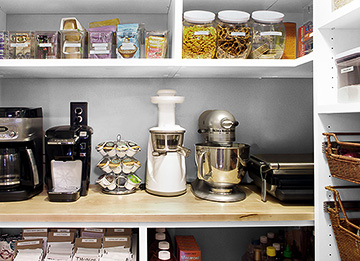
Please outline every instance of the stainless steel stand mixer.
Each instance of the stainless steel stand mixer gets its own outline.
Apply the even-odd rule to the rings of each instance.
[[[195,160],[197,168],[197,179],[191,183],[192,192],[195,196],[206,200],[222,202],[231,202],[244,200],[246,195],[238,186],[245,174],[244,168],[249,160],[250,146],[242,143],[235,143],[235,128],[238,124],[233,115],[227,111],[223,110],[207,110],[201,114],[198,121],[199,127],[199,133],[204,137],[204,143],[195,145],[196,151]]]
[[[151,102],[158,105],[158,126],[150,129],[150,135],[148,145],[146,179],[146,191],[152,194],[162,196],[177,196],[186,193],[186,174],[185,157],[190,156],[190,150],[184,147],[183,144],[185,129],[180,126],[175,124],[175,104],[184,102],[184,97],[180,96],[175,96],[177,91],[164,89],[157,92],[158,96],[151,97]]]

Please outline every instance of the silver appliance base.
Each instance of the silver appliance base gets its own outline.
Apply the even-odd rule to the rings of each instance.
[[[230,193],[214,193],[211,187],[206,182],[202,180],[196,179],[191,184],[191,190],[194,195],[199,198],[211,201],[222,202],[235,202],[244,200],[246,198],[246,194],[237,186],[234,186]]]

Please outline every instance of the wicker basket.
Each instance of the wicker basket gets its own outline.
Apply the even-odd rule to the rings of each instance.
[[[333,192],[334,198],[334,208],[329,207],[328,210],[333,230],[337,244],[340,256],[342,261],[351,261],[360,260],[360,237],[356,234],[360,227],[352,223],[348,218],[340,198],[339,193],[336,189],[338,187],[333,187],[327,186],[325,188]],[[344,217],[340,217],[340,213],[342,213]]]
[[[328,142],[325,151],[331,175],[334,177],[349,181],[360,185],[360,158],[357,158],[340,155],[340,150],[345,150],[348,152],[360,152],[360,143],[350,142],[342,142],[338,140],[338,135],[344,136],[355,135],[359,136],[360,133],[323,133],[327,138]],[[335,142],[330,141],[332,136],[334,138]]]

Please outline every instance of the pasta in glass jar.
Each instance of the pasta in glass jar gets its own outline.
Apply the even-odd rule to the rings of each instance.
[[[215,14],[211,12],[205,11],[188,11],[184,13],[183,30],[182,58],[189,59],[210,59],[215,57],[216,47],[216,40],[217,36],[215,23],[214,22],[215,18]]]

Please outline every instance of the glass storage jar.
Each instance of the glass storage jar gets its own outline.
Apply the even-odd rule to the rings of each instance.
[[[251,53],[249,57],[253,59],[281,59],[284,51],[286,34],[285,27],[283,23],[284,14],[279,12],[271,11],[256,11],[252,13],[253,25],[253,42],[252,49]]]
[[[183,30],[183,39],[182,58],[198,59],[205,58],[210,59],[215,57],[216,47],[216,38],[217,38],[215,21],[215,14],[211,12],[205,11],[188,11],[184,13]]]
[[[220,59],[225,58],[242,58],[246,59],[250,53],[252,45],[252,32],[251,27],[249,21],[250,17],[249,13],[241,11],[229,10],[218,12],[217,36],[217,45],[216,58]]]

